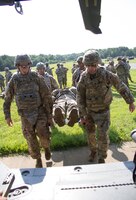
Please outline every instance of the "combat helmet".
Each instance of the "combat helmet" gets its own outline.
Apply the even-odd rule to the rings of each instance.
[[[121,61],[122,59],[122,57],[120,55],[118,58],[117,56],[117,61]]]
[[[95,50],[89,50],[84,54],[83,58],[83,62],[85,65],[96,64],[101,64],[101,59],[99,53]]]
[[[79,62],[80,64],[83,60],[83,56],[79,56],[76,61],[77,61],[77,64]]]
[[[5,67],[5,71],[9,71],[9,67]]]
[[[44,70],[45,68],[45,64],[42,62],[38,62],[36,65],[36,69],[38,70],[43,68]]]
[[[110,65],[114,65],[114,61],[112,60],[110,60],[109,63]]]
[[[32,65],[32,61],[29,55],[25,54],[23,55],[17,55],[15,58],[14,64],[17,68],[19,65],[27,65],[31,66]]]

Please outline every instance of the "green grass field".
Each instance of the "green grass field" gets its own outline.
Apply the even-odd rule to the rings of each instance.
[[[128,106],[122,98],[116,91],[117,90],[113,89],[113,101],[111,105],[111,124],[109,132],[110,138],[111,143],[117,143],[131,140],[130,133],[135,127],[136,129],[136,110],[134,113],[130,113],[128,107]],[[18,153],[19,154],[23,154],[28,152],[28,150],[26,142],[22,134],[21,130],[21,126],[20,119],[17,113],[15,102],[12,103],[11,111],[12,115],[12,119],[14,123],[13,127],[8,127],[8,126],[5,121],[3,111],[3,99],[0,99],[0,155],[6,155]],[[76,147],[83,146],[87,144],[86,140],[86,136],[85,132],[82,127],[81,127],[77,124],[75,124],[73,128],[69,127],[66,125],[63,127],[58,127],[57,125],[51,130],[52,134],[51,149],[54,150],[59,150],[66,149],[70,147]],[[136,97],[136,70],[132,69],[131,72],[132,79],[134,80],[134,83],[130,83],[130,87],[132,94],[133,92],[134,97]],[[71,68],[73,63],[69,63],[65,63],[65,66],[69,68],[68,75],[68,87],[72,86],[71,85]],[[53,74],[54,72],[54,76],[56,79],[55,73],[56,65],[51,65],[51,67],[54,67]]]

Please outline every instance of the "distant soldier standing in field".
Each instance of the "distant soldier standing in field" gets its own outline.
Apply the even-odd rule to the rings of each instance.
[[[59,84],[59,88],[62,89],[63,83],[63,73],[64,73],[61,67],[60,63],[57,63],[57,68],[55,72],[57,76],[57,79]]]
[[[45,71],[49,74],[53,76],[53,74],[52,69],[54,68],[50,68],[49,63],[47,61],[45,64]]]
[[[4,77],[1,73],[0,75],[0,84],[1,92],[3,92],[5,88],[4,79]]]
[[[5,97],[5,101],[3,107],[6,121],[9,126],[12,126],[13,124],[10,111],[11,103],[14,97],[17,105],[18,113],[21,118],[22,128],[23,134],[27,142],[30,155],[34,159],[36,159],[36,167],[42,167],[42,163],[40,149],[40,144],[43,147],[45,152],[45,156],[46,160],[49,160],[51,156],[50,149],[50,139],[51,135],[49,131],[49,127],[52,123],[52,103],[53,105],[51,94],[45,82],[43,77],[39,75],[35,72],[31,71],[30,68],[32,64],[31,58],[26,54],[24,55],[17,55],[15,59],[15,65],[18,69],[18,73],[13,74],[12,78],[10,80],[6,89]],[[41,141],[39,145],[39,140]]]
[[[134,98],[129,89],[119,78],[117,75],[112,73],[108,71],[103,67],[99,66],[101,62],[100,56],[98,52],[94,50],[88,50],[83,57],[83,61],[86,67],[86,71],[82,73],[81,77],[77,86],[77,103],[79,111],[80,117],[80,124],[85,125],[86,130],[87,132],[88,144],[90,148],[91,152],[89,160],[91,162],[98,161],[98,163],[104,163],[107,156],[107,152],[109,143],[109,137],[108,132],[110,124],[110,105],[112,101],[112,92],[111,88],[113,85],[116,89],[124,99],[129,106],[129,111],[131,112],[135,111]],[[98,134],[96,138],[96,128],[97,127]]]
[[[118,62],[115,66],[115,68],[117,75],[120,79],[121,80],[129,87],[128,78],[129,70],[125,63],[123,62],[121,57],[118,57],[117,60]]]
[[[68,68],[67,68],[61,63],[60,65],[63,72],[62,77],[63,78],[62,82],[63,88],[66,88],[67,86],[67,76]]]
[[[73,63],[71,71],[72,75],[74,72],[78,67],[79,66],[75,63]]]
[[[128,60],[124,57],[123,56],[122,60],[125,64],[128,70],[128,74],[126,75],[128,75],[128,79],[133,83],[130,72],[131,65],[130,67],[129,61],[126,61]]]
[[[110,71],[111,72],[116,74],[116,71],[114,65],[114,61],[112,60],[110,60],[108,65],[106,66],[106,70]]]
[[[6,68],[5,66],[5,73],[6,85],[7,85],[12,75],[12,73],[7,66]]]

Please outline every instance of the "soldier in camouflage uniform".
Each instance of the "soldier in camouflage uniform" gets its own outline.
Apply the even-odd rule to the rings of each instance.
[[[126,66],[127,70],[128,68],[128,74],[127,72],[128,78],[133,84],[133,81],[131,77],[130,71],[131,65],[130,67],[129,61],[126,61],[128,60],[124,57],[123,56],[122,60]]]
[[[45,156],[46,160],[49,160],[51,156],[50,149],[50,139],[51,135],[49,129],[49,125],[52,124],[52,106],[53,104],[51,94],[45,82],[43,77],[38,75],[37,73],[30,70],[32,63],[31,58],[26,54],[24,55],[17,55],[15,59],[15,65],[18,69],[18,73],[13,74],[12,78],[10,80],[6,89],[5,97],[5,101],[3,107],[6,121],[9,126],[12,126],[13,124],[10,111],[11,103],[14,97],[17,105],[18,113],[21,118],[22,128],[23,134],[27,142],[30,155],[34,159],[36,159],[36,167],[42,167],[42,163],[40,150],[40,144],[44,148],[45,152]],[[39,145],[38,139],[39,138],[40,143]]]
[[[54,77],[46,72],[45,71],[45,67],[44,63],[40,62],[38,63],[37,63],[36,67],[38,74],[42,75],[43,76],[46,83],[51,93],[53,90],[60,88],[59,87],[58,85],[57,82]]]
[[[128,68],[122,60],[122,58],[120,57],[117,58],[118,63],[115,65],[115,69],[117,74],[120,79],[121,80],[129,87],[128,79],[129,69]]]
[[[106,70],[110,71],[111,72],[116,74],[116,71],[114,65],[114,61],[112,59],[110,62],[109,60],[109,64],[106,66]]]
[[[52,69],[54,68],[50,68],[49,63],[47,61],[45,64],[45,71],[49,74],[53,76],[53,74]]]
[[[5,73],[6,85],[7,85],[12,75],[12,73],[7,66],[6,68],[5,66]]]
[[[78,67],[79,66],[75,63],[74,62],[71,70],[72,75]]]
[[[53,102],[54,100],[53,107],[53,114],[54,120],[60,127],[65,125],[66,124],[71,127],[74,126],[75,123],[78,122],[78,112],[76,98],[76,88],[74,87],[70,87],[72,88],[61,89],[57,89],[52,92]]]
[[[61,67],[60,63],[58,63],[57,66],[57,68],[55,72],[57,76],[57,78],[59,85],[60,89],[62,89],[63,81],[63,73],[64,73]]]
[[[0,75],[0,84],[1,92],[3,92],[5,88],[4,79],[4,77],[1,73]]]
[[[116,89],[124,99],[129,106],[130,113],[135,110],[134,99],[128,87],[121,81],[117,75],[112,73],[108,71],[103,67],[99,66],[101,59],[98,52],[94,50],[89,50],[84,54],[83,61],[87,69],[83,72],[80,80],[77,86],[77,103],[79,111],[80,118],[80,122],[83,126],[84,123],[87,133],[88,139],[88,144],[90,148],[91,152],[90,157],[90,162],[98,161],[98,163],[104,163],[107,156],[107,153],[109,142],[108,130],[110,125],[110,105],[112,101],[112,92],[111,88],[113,85]],[[97,127],[98,136],[96,139],[96,128]]]
[[[85,67],[83,61],[82,63],[83,57],[84,56],[79,56],[77,59],[78,67],[74,72],[72,76],[72,86],[75,86],[76,87],[81,75],[84,70],[85,72]]]
[[[67,86],[67,76],[68,68],[64,67],[65,66],[61,63],[60,65],[63,72],[62,77],[63,80],[62,81],[63,88],[66,88]]]

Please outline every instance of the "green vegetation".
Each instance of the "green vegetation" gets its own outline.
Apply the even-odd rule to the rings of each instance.
[[[48,62],[52,64],[54,63],[61,62],[67,62],[76,60],[78,56],[80,56],[84,54],[84,52],[79,52],[81,53],[74,53],[62,55],[57,54],[57,55],[48,54],[48,55],[43,54],[35,55],[30,55],[32,59],[33,63],[33,67],[34,66],[39,62],[44,62],[44,63]],[[114,48],[102,49],[97,49],[99,52],[101,56],[101,58],[106,60],[109,58],[115,58],[115,59],[119,56],[124,56],[128,58],[135,58],[136,56],[136,47],[132,48],[134,49],[130,49],[127,47],[118,47]],[[4,71],[5,66],[6,67],[9,67],[9,69],[15,69],[14,64],[14,56],[3,55],[1,56],[0,57],[0,71]],[[135,61],[133,60],[132,60],[133,62]]]
[[[117,93],[115,89],[113,87],[113,101],[111,105],[111,124],[109,132],[110,138],[111,143],[117,143],[131,140],[130,133],[135,127],[136,129],[136,112],[132,113],[129,112],[128,106],[118,93]],[[0,99],[0,155],[6,155],[16,153],[23,154],[28,152],[27,144],[22,134],[21,127],[20,119],[17,113],[15,102],[12,103],[11,111],[12,115],[12,119],[14,123],[13,127],[8,127],[8,126],[5,121],[3,111],[3,99]],[[87,144],[86,140],[86,136],[85,132],[82,127],[81,127],[77,124],[75,124],[73,128],[69,127],[66,125],[63,127],[58,127],[57,125],[51,130],[52,134],[51,148],[54,150],[66,149],[70,147],[76,147],[83,146]],[[130,83],[130,88],[134,96],[135,97],[136,97],[136,70],[132,69],[131,72],[132,79],[135,81],[135,83]],[[73,62],[68,62],[70,63],[65,63],[65,66],[69,68],[68,75],[68,87],[72,86],[71,85],[71,69]],[[54,68],[53,72],[55,77],[56,78],[55,72],[54,72],[56,68],[56,64],[51,65],[51,67],[55,67]]]

